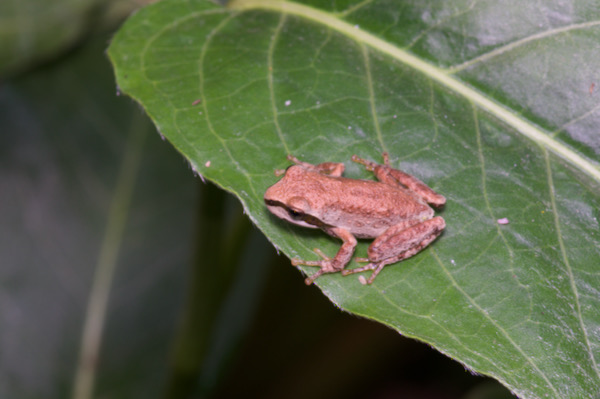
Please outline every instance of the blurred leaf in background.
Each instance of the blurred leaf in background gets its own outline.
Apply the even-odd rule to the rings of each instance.
[[[24,69],[33,67],[37,63],[57,58],[67,50],[95,32],[109,29],[139,6],[152,2],[152,0],[44,0],[0,1],[0,42],[2,46],[0,50],[0,76],[21,73]]]
[[[191,252],[196,183],[179,156],[164,144],[142,112],[130,100],[116,97],[114,79],[104,53],[109,36],[97,33],[115,25],[137,5],[133,2],[67,1],[29,1],[1,2],[0,45],[0,72],[19,77],[3,82],[0,88],[0,186],[3,192],[0,201],[1,305],[0,396],[9,398],[42,397],[69,397],[73,390],[84,324],[94,324],[103,337],[103,356],[91,366],[101,368],[101,391],[128,397],[148,397],[163,386],[171,337],[183,298],[184,279]],[[89,307],[92,288],[102,274],[109,278],[104,287],[106,311],[92,313]],[[86,42],[85,48],[75,45]]]
[[[1,152],[0,185],[3,193],[0,203],[2,265],[0,269],[2,297],[1,318],[2,342],[0,397],[65,397],[70,395],[78,358],[83,324],[89,314],[88,305],[95,274],[101,268],[119,267],[110,288],[102,361],[103,379],[122,382],[118,390],[122,396],[148,396],[160,387],[173,326],[182,302],[183,280],[190,255],[195,196],[194,180],[182,159],[163,143],[143,114],[125,98],[116,98],[112,74],[103,53],[106,38],[88,44],[51,65],[4,84],[0,90]],[[99,321],[103,314],[94,314]]]

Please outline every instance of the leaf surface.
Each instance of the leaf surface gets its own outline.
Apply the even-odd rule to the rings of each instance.
[[[263,204],[263,191],[278,180],[272,170],[287,167],[286,153],[308,162],[346,162],[346,177],[373,178],[361,166],[348,162],[352,154],[380,162],[382,151],[390,152],[392,165],[418,177],[449,199],[441,214],[448,225],[443,235],[426,250],[402,263],[386,267],[372,286],[362,286],[355,278],[329,274],[316,280],[320,288],[339,308],[383,322],[405,335],[423,340],[475,371],[495,377],[521,397],[589,397],[600,393],[600,351],[598,210],[600,206],[600,139],[596,128],[600,114],[594,72],[600,60],[598,11],[591,3],[566,6],[562,2],[460,1],[429,2],[357,1],[322,2],[234,1],[225,8],[200,0],[165,0],[141,10],[118,32],[109,51],[120,88],[140,102],[165,137],[184,155],[196,171],[237,196],[256,225],[288,256],[315,260],[314,246],[333,256],[340,243],[319,232],[289,225],[271,216]],[[367,241],[358,246],[357,256],[366,256]]]

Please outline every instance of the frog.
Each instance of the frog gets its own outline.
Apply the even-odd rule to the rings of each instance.
[[[339,273],[344,276],[356,273],[372,272],[368,279],[361,275],[358,280],[363,284],[370,285],[385,267],[415,255],[432,243],[445,230],[445,220],[440,216],[436,216],[433,208],[440,209],[446,204],[446,198],[415,177],[391,166],[388,153],[383,152],[383,165],[352,155],[351,160],[362,165],[375,176],[376,180],[355,179],[342,176],[346,166],[342,163],[328,162],[313,164],[304,162],[291,155],[286,158],[293,163],[285,170],[277,170],[275,174],[284,176],[265,191],[264,200],[267,209],[278,218],[299,226],[319,229],[343,242],[333,259],[318,249],[313,250],[322,258],[316,261],[293,258],[292,265],[316,266],[321,268],[304,280],[308,286],[323,274]],[[357,245],[357,239],[374,239],[367,250],[367,257],[355,257],[356,262],[368,264],[351,269],[345,269],[351,260]]]

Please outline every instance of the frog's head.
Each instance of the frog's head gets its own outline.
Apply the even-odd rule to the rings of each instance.
[[[313,214],[313,208],[307,197],[306,187],[303,180],[304,170],[301,166],[293,165],[287,169],[284,177],[278,182],[266,190],[264,197],[265,203],[270,212],[276,216],[291,223],[302,226],[311,228],[315,228],[319,227],[317,220]]]

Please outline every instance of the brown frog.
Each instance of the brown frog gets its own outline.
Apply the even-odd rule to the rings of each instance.
[[[385,266],[415,255],[438,237],[446,226],[443,217],[434,217],[434,211],[428,204],[438,208],[445,204],[446,199],[416,178],[389,166],[389,154],[383,153],[384,165],[353,156],[352,160],[365,166],[367,170],[372,171],[379,181],[372,181],[341,177],[345,164],[328,162],[314,165],[301,161],[291,155],[287,158],[295,164],[280,172],[284,177],[265,192],[264,198],[267,208],[278,217],[300,226],[321,229],[331,236],[341,239],[343,243],[335,257],[330,258],[317,249],[314,251],[324,259],[317,261],[292,260],[293,265],[318,266],[322,268],[305,280],[307,286],[324,273],[340,272],[344,275],[370,270],[374,271],[368,279],[360,278],[362,284],[371,284]],[[347,270],[343,269],[350,261],[357,243],[356,238],[370,238],[375,239],[369,247],[367,258],[355,258],[359,262],[370,262],[365,266]]]

